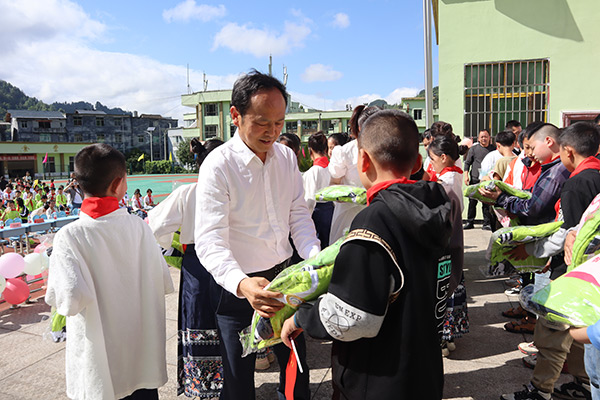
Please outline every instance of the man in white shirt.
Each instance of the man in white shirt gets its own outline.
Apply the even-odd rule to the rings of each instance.
[[[281,295],[263,289],[287,265],[292,252],[288,238],[290,234],[301,257],[308,258],[320,250],[319,242],[304,197],[303,185],[295,156],[290,149],[276,142],[284,123],[288,96],[284,86],[276,78],[254,71],[236,80],[233,90],[230,113],[239,132],[230,141],[216,149],[208,156],[200,168],[196,200],[195,246],[199,259],[218,284],[217,317],[223,362],[224,384],[220,399],[255,399],[254,376],[255,354],[242,358],[238,332],[250,325],[254,309],[263,317],[270,317],[284,305],[276,299]],[[278,396],[284,399],[285,369],[290,351],[281,344],[274,347],[280,367],[281,378]],[[308,372],[298,373],[294,391],[294,399],[306,399],[310,398]],[[305,357],[305,346],[303,338],[297,342],[301,360]]]

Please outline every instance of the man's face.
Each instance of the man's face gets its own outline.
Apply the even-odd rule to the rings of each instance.
[[[485,147],[489,146],[490,142],[490,136],[488,132],[486,131],[482,131],[479,133],[478,140],[481,146]]]
[[[243,117],[234,106],[230,111],[234,124],[239,128],[238,130],[240,137],[249,148],[263,161],[265,161],[267,152],[279,136],[284,125],[286,105],[283,96],[279,90],[273,88],[271,89],[258,91],[250,98],[250,106]]]
[[[522,131],[522,127],[520,126],[516,127],[518,126],[515,126],[511,127],[512,132],[518,137],[519,133]]]

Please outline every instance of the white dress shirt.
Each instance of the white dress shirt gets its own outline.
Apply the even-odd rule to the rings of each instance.
[[[268,151],[264,164],[247,146],[237,134],[230,140],[210,153],[200,168],[196,197],[195,249],[202,264],[220,285],[236,296],[239,283],[250,273],[265,271],[289,258],[293,252],[288,239],[290,233],[300,256],[306,258],[315,255],[321,248],[305,201],[302,179],[298,169],[296,157],[290,149],[277,143]]]
[[[170,248],[172,243],[174,232],[180,229],[180,244],[194,244],[195,206],[196,208],[196,183],[193,184],[184,185],[177,188],[169,196],[148,212],[149,225],[155,236],[159,244],[166,249]]]
[[[317,203],[315,197],[316,192],[330,185],[331,178],[328,169],[317,165],[314,165],[306,171],[302,176],[305,194],[305,198],[310,212],[312,213]]]

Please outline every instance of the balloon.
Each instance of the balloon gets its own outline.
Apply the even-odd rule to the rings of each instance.
[[[25,266],[24,260],[22,256],[16,253],[6,253],[0,257],[0,274],[5,278],[14,278],[22,273]]]
[[[0,295],[3,292],[6,287],[6,281],[4,277],[0,275]]]
[[[8,279],[6,282],[6,287],[3,293],[3,296],[6,301],[7,302],[14,305],[20,304],[24,302],[28,299],[30,293],[28,285],[24,281],[20,279]]]
[[[34,250],[34,253],[44,253],[46,249],[46,246],[44,244],[40,244],[36,246]]]
[[[41,273],[43,269],[42,259],[42,255],[39,253],[33,253],[27,254],[24,258],[25,266],[23,271],[27,274],[32,275],[36,275]]]
[[[42,271],[47,270],[49,266],[49,257],[46,252],[45,250],[44,252],[40,253],[41,257],[42,267]]]

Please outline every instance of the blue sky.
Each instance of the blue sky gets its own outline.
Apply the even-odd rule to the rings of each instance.
[[[0,0],[0,36],[0,78],[47,102],[84,100],[146,113],[159,113],[181,119],[183,113],[191,110],[180,105],[180,95],[186,93],[186,64],[190,69],[190,84],[192,91],[202,90],[202,72],[208,74],[208,90],[231,88],[236,77],[252,68],[267,71],[269,54],[273,54],[273,74],[282,79],[284,64],[288,73],[288,88],[294,99],[308,106],[323,109],[341,109],[346,104],[356,105],[379,98],[398,103],[401,97],[413,95],[424,86],[422,12],[422,1],[307,1],[303,2],[170,0],[161,2],[96,0]],[[437,80],[437,47],[434,43],[434,84]]]

